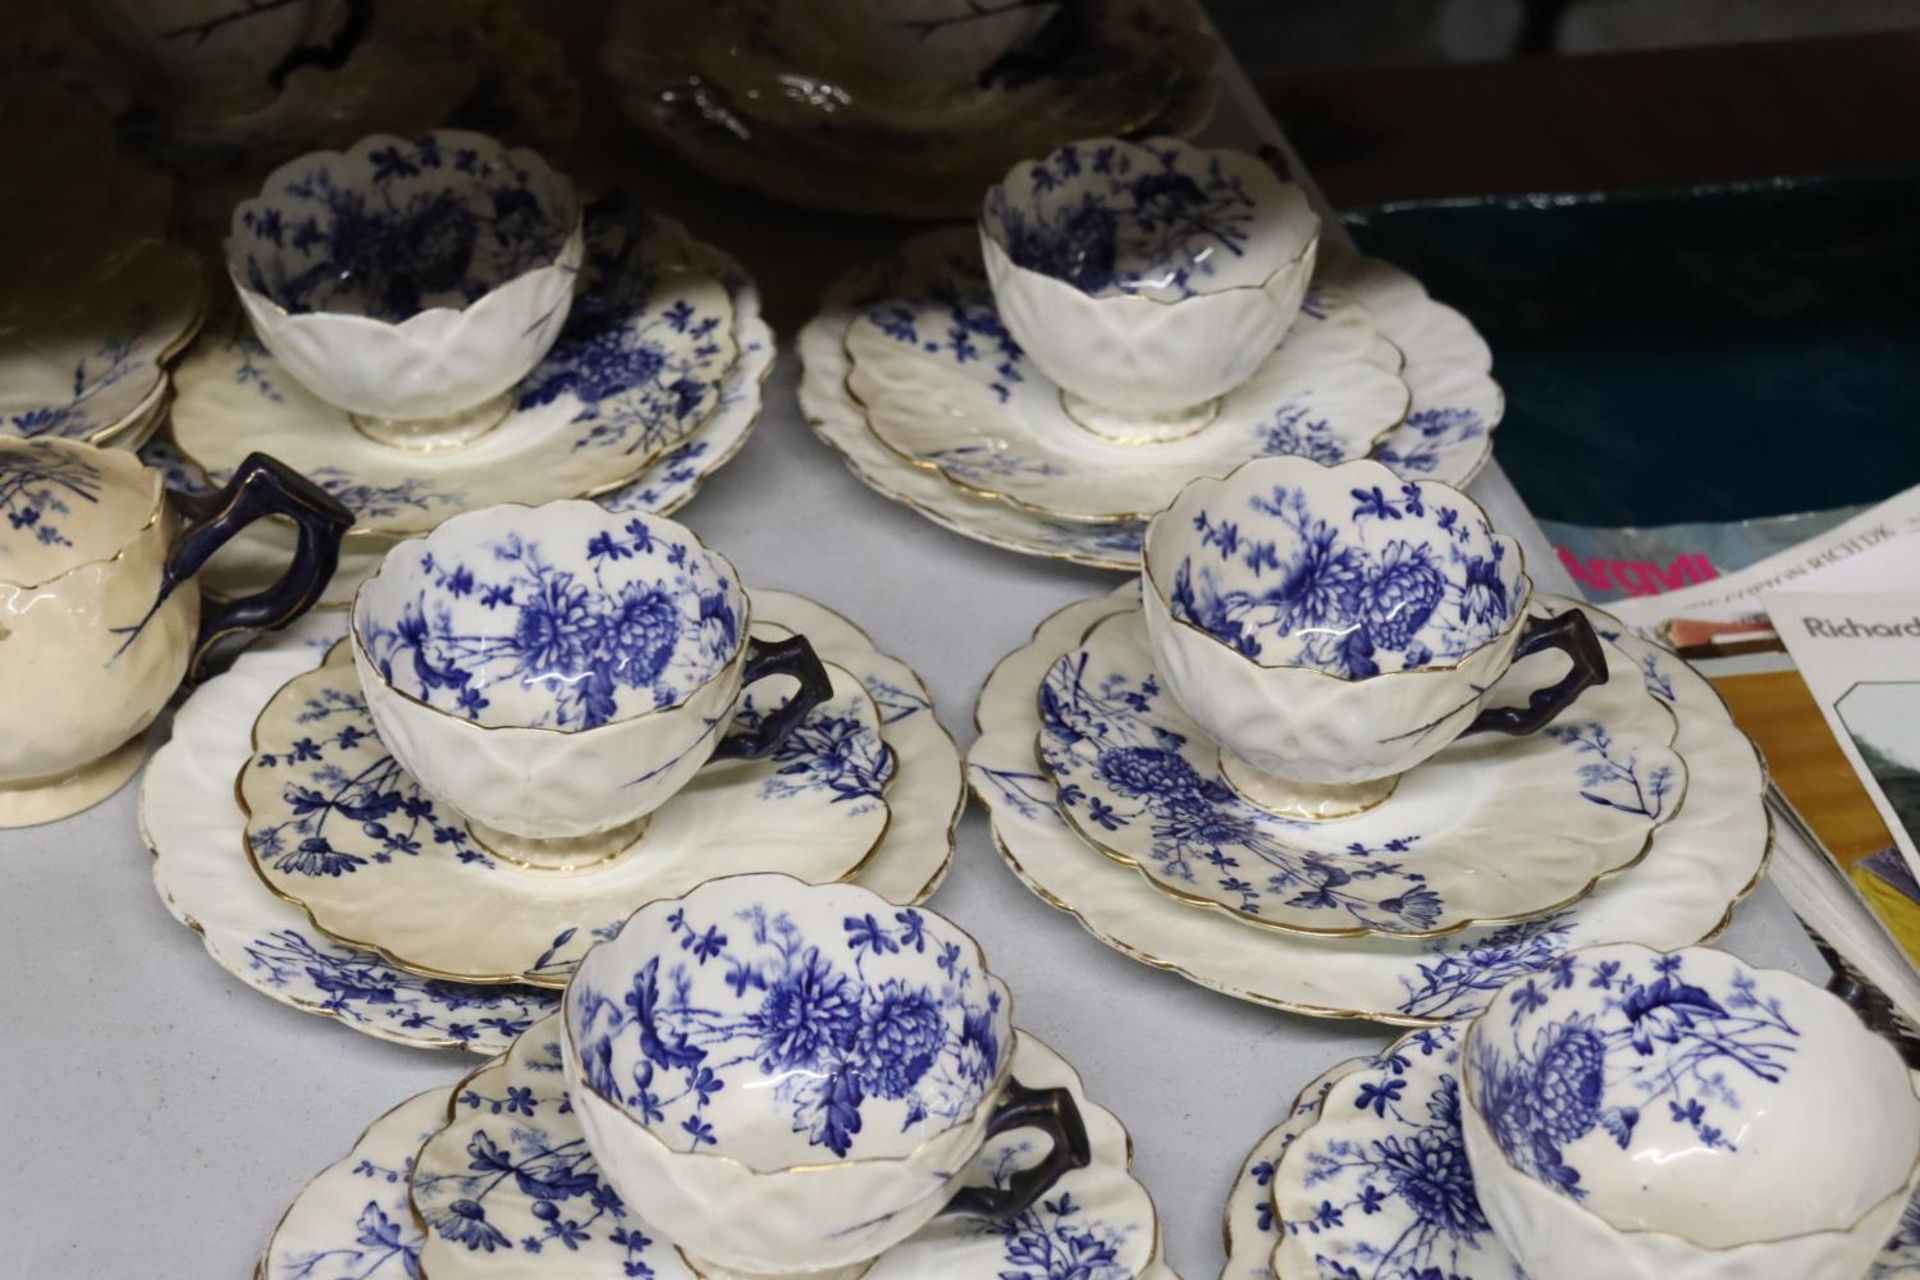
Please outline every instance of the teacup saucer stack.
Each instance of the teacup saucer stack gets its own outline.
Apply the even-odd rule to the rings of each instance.
[[[752,286],[726,256],[613,194],[585,205],[570,182],[534,154],[474,133],[440,130],[405,138],[377,134],[342,152],[315,152],[284,165],[233,211],[226,265],[244,314],[199,344],[179,368],[169,442],[152,459],[174,465],[186,486],[220,480],[247,450],[265,447],[317,481],[353,510],[357,521],[328,603],[341,604],[397,539],[429,530],[450,516],[504,502],[534,503],[592,496],[614,510],[672,511],[737,450],[756,420],[773,345]],[[221,588],[244,589],[273,551],[271,534],[246,540],[216,566]]]
[[[1328,465],[1371,457],[1404,478],[1465,485],[1485,462],[1503,406],[1484,345],[1466,322],[1393,268],[1348,256],[1328,245],[1303,192],[1249,152],[1204,149],[1162,138],[1081,140],[1015,166],[984,197],[977,227],[930,231],[839,281],[802,336],[802,405],[815,429],[869,486],[961,534],[1012,550],[1110,568],[1137,569],[1146,521],[1196,475],[1220,475],[1255,457],[1298,456]]]
[[[1308,1280],[1357,1274],[1508,1280],[1521,1275],[1590,1278],[1685,1276],[1714,1280],[1910,1280],[1920,1273],[1920,1098],[1899,1054],[1834,997],[1796,978],[1699,947],[1663,953],[1626,943],[1569,953],[1546,974],[1512,980],[1478,1017],[1411,1033],[1376,1055],[1339,1064],[1305,1089],[1280,1125],[1261,1137],[1243,1165],[1227,1200],[1225,1280]]]
[[[841,618],[796,596],[746,590],[731,565],[672,520],[574,500],[469,511],[391,550],[350,610],[241,659],[190,698],[147,774],[141,809],[160,895],[226,969],[275,998],[400,1043],[500,1050],[547,1009],[588,951],[640,905],[720,878],[775,870],[811,883],[854,882],[906,904],[925,898],[946,871],[962,790],[957,755],[917,677]]]
[[[1517,549],[1462,492],[1433,481],[1404,481],[1378,462],[1266,458],[1188,486],[1148,527],[1141,583],[1064,609],[994,670],[980,697],[969,772],[1006,860],[1035,892],[1126,953],[1237,997],[1312,1015],[1423,1025],[1474,1014],[1511,977],[1550,973],[1573,948],[1624,941],[1671,949],[1710,938],[1763,869],[1769,838],[1759,760],[1702,678],[1596,610],[1534,591]]]
[[[263,1280],[362,1275],[369,1262],[444,1280],[493,1276],[682,1280],[698,1277],[978,1277],[982,1280],[1046,1280],[1073,1269],[1166,1280],[1153,1202],[1129,1174],[1130,1139],[1114,1117],[1091,1102],[1068,1063],[1015,1026],[1011,996],[973,940],[944,918],[849,885],[807,886],[782,875],[721,879],[643,908],[582,962],[557,1012],[530,1026],[505,1052],[450,1090],[424,1094],[380,1118],[346,1158],[315,1177],[279,1222],[259,1266]]]

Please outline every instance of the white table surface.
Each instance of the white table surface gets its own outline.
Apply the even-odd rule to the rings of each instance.
[[[221,972],[155,897],[135,819],[136,785],[62,824],[0,834],[0,946],[10,981],[0,992],[0,1275],[8,1280],[139,1278],[244,1280],[281,1211],[310,1175],[343,1154],[368,1122],[415,1091],[452,1084],[475,1060],[386,1044],[273,1002]],[[1123,958],[1027,892],[995,855],[978,809],[964,819],[952,875],[931,904],[973,930],[1018,995],[1022,1025],[1062,1051],[1082,1072],[1092,1098],[1115,1111],[1135,1137],[1137,1171],[1160,1206],[1168,1260],[1188,1280],[1210,1280],[1222,1261],[1219,1223],[1223,1196],[1245,1152],[1307,1079],[1337,1060],[1380,1047],[1390,1033],[1362,1024],[1318,1022],[1242,1004]],[[756,436],[681,518],[735,560],[748,582],[803,592],[843,612],[926,677],[942,720],[966,746],[974,697],[988,669],[1056,608],[1114,585],[1113,576],[999,552],[948,533],[862,487],[804,426],[795,399],[797,361],[782,352]],[[735,251],[764,282],[784,347],[830,277],[899,233],[892,224],[791,211],[709,186],[644,153],[599,114],[588,129],[649,199],[682,214],[701,234]],[[1739,910],[1723,945],[1752,961],[1823,978],[1825,969],[1773,886],[1764,884]],[[1532,523],[1497,469],[1475,487],[1500,524],[1524,536]],[[1238,141],[1261,124],[1230,96],[1217,136]],[[1532,528],[1528,558],[1550,588],[1557,565]]]

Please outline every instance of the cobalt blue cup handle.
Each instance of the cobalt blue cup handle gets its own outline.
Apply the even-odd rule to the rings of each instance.
[[[191,578],[219,548],[253,522],[272,516],[288,516],[298,527],[298,544],[291,564],[279,580],[256,594],[220,603],[203,612],[190,666],[190,679],[196,677],[211,645],[238,631],[276,629],[296,619],[317,601],[337,567],[342,539],[355,520],[351,512],[330,494],[283,463],[262,453],[249,454],[220,491],[202,498],[171,497],[192,520],[167,559],[149,618],[180,584]]]
[[[372,27],[374,19],[375,0],[346,0],[342,22],[331,37],[321,44],[298,47],[289,52],[268,74],[268,86],[276,91],[282,90],[288,77],[296,70],[312,66],[323,70],[338,70],[344,65]]]
[[[724,738],[712,755],[711,760],[756,759],[775,752],[818,705],[832,696],[831,678],[806,637],[794,635],[776,642],[749,638],[743,674],[743,688],[767,677],[782,675],[797,679],[800,687],[784,706],[766,717],[759,725]]]
[[[1070,1090],[1063,1088],[1031,1089],[1012,1079],[987,1124],[986,1137],[1029,1127],[1045,1132],[1052,1143],[1047,1157],[1038,1164],[1013,1175],[1004,1186],[974,1186],[963,1189],[942,1209],[941,1216],[978,1217],[994,1223],[1004,1223],[1028,1209],[1065,1174],[1089,1166],[1092,1153],[1086,1127]]]
[[[1608,667],[1601,643],[1586,615],[1578,609],[1571,609],[1551,618],[1531,617],[1526,620],[1514,652],[1514,661],[1548,649],[1561,649],[1573,663],[1568,673],[1555,683],[1534,691],[1525,706],[1484,709],[1461,736],[1490,731],[1513,735],[1530,734],[1551,722],[1588,688],[1608,682]]]

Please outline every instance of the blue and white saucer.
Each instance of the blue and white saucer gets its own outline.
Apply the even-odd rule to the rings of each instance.
[[[739,351],[730,291],[718,274],[694,259],[684,230],[613,200],[599,202],[588,221],[588,248],[579,291],[561,336],[539,365],[512,391],[513,408],[499,424],[467,446],[419,452],[376,442],[360,432],[349,414],[317,398],[287,375],[257,341],[237,327],[200,346],[177,371],[171,436],[181,455],[218,483],[252,450],[266,451],[320,483],[356,513],[355,535],[405,536],[429,530],[451,515],[505,502],[529,504],[608,493],[637,481],[655,461],[686,441],[714,412]]]
[[[606,860],[560,873],[521,865],[487,846],[456,811],[428,793],[389,751],[376,728],[349,645],[342,641],[316,669],[297,676],[269,699],[253,726],[253,752],[235,782],[253,868],[273,892],[303,908],[317,928],[338,939],[381,953],[405,969],[446,980],[564,986],[582,955],[646,901],[683,894],[707,878],[779,870],[814,884],[850,879],[877,849],[892,819],[886,795],[895,764],[879,733],[880,710],[857,677],[827,661],[833,688],[780,749],[761,759],[710,764],[652,814],[634,843]],[[741,718],[775,713],[749,691],[740,701]]]
[[[566,1096],[556,1018],[529,1029],[507,1055],[482,1067],[453,1089],[420,1095],[377,1120],[345,1158],[322,1172],[296,1197],[267,1246],[259,1271],[260,1280],[372,1280],[428,1274],[440,1280],[552,1275],[571,1280],[697,1280],[673,1241],[635,1215],[601,1176]],[[959,1280],[1174,1279],[1159,1258],[1159,1229],[1152,1200],[1130,1173],[1129,1135],[1111,1113],[1089,1102],[1073,1068],[1042,1042],[1021,1033],[1012,1064],[1024,1084],[1071,1089],[1092,1141],[1093,1163],[1063,1176],[1057,1191],[1004,1226],[941,1218],[878,1258],[866,1274],[876,1280]],[[963,1181],[989,1185],[1019,1169],[1033,1144],[1030,1135],[1017,1131],[989,1139]]]
[[[1132,610],[1106,618],[1051,667],[1038,691],[1041,728],[1035,742],[1041,768],[1058,789],[1061,813],[1085,842],[1142,873],[1150,883],[1185,903],[1216,909],[1245,924],[1311,935],[1424,937],[1561,910],[1642,858],[1657,828],[1679,811],[1686,789],[1686,765],[1671,745],[1677,729],[1673,713],[1646,690],[1625,653],[1606,645],[1611,680],[1589,690],[1551,726],[1525,737],[1490,734],[1460,739],[1402,777],[1392,795],[1365,813],[1330,823],[1284,818],[1241,799],[1221,770],[1220,750],[1164,689],[1141,614]],[[1524,661],[1497,686],[1492,699],[1537,687],[1543,678]]]
[[[350,947],[314,928],[302,909],[273,894],[255,873],[243,849],[244,818],[233,794],[234,776],[251,755],[250,728],[263,707],[288,680],[312,669],[345,631],[344,615],[331,611],[311,616],[239,657],[229,671],[199,687],[175,717],[172,740],[155,754],[143,783],[140,813],[158,892],[174,916],[199,933],[210,957],[240,980],[284,1004],[339,1020],[374,1037],[421,1047],[499,1051],[554,1004],[553,992],[521,984],[485,985],[423,978],[364,948]],[[857,674],[880,712],[880,731],[895,768],[888,792],[893,822],[854,880],[899,902],[921,901],[931,893],[948,868],[963,790],[956,747],[934,717],[924,686],[907,666],[876,651],[868,638],[844,618],[797,596],[765,590],[754,594],[756,625],[805,632],[822,656]]]
[[[963,452],[943,461],[972,470],[971,488],[955,484],[929,459],[910,460],[882,439],[849,381],[856,368],[847,343],[856,320],[912,296],[906,286],[925,271],[925,259],[943,254],[963,265],[978,261],[977,236],[971,230],[949,229],[915,238],[889,257],[861,266],[837,281],[799,339],[803,366],[800,399],[810,425],[866,485],[961,535],[1020,553],[1125,571],[1137,570],[1145,520],[1069,520],[982,495],[982,489],[1000,493],[990,472],[1006,465],[995,457]],[[1368,349],[1365,362],[1398,375],[1411,398],[1406,413],[1367,453],[1404,475],[1465,487],[1491,455],[1491,434],[1505,410],[1502,392],[1490,375],[1491,358],[1485,343],[1459,313],[1429,298],[1416,280],[1387,264],[1327,249],[1316,272],[1315,286],[1357,305],[1371,317],[1380,339]],[[995,338],[941,328],[932,338],[974,344],[997,364],[1002,357]],[[1310,443],[1279,432],[1279,444],[1310,449]]]
[[[0,304],[0,436],[65,438],[103,444],[122,444],[157,422],[168,391],[168,365],[190,343],[204,315],[206,301],[199,256],[184,246],[149,239],[83,267],[72,261],[36,282],[15,280]]]
[[[1691,945],[1716,935],[1764,870],[1770,839],[1761,762],[1706,680],[1670,654],[1623,630],[1614,619],[1583,605],[1599,633],[1631,660],[1646,691],[1672,711],[1679,728],[1673,743],[1687,767],[1686,804],[1654,834],[1643,859],[1570,906],[1516,924],[1470,928],[1438,939],[1306,937],[1252,927],[1174,898],[1088,843],[1063,814],[1061,791],[1035,761],[1034,746],[1043,724],[1036,695],[1049,670],[1101,619],[1136,608],[1137,586],[1130,584],[1110,595],[1080,602],[1044,621],[1031,642],[1002,660],[986,682],[975,711],[980,733],[968,755],[971,784],[989,813],[996,844],[1009,865],[1042,899],[1079,919],[1090,932],[1128,955],[1234,997],[1310,1015],[1425,1026],[1474,1013],[1511,977],[1543,970],[1568,949],[1607,942],[1636,941],[1662,950]],[[1536,597],[1551,610],[1574,607],[1569,601]]]
[[[1260,1138],[1237,1174],[1226,1208],[1227,1259],[1219,1280],[1310,1280],[1362,1276],[1400,1280],[1442,1275],[1450,1280],[1526,1280],[1526,1275],[1498,1241],[1480,1208],[1460,1128],[1459,1041],[1466,1024],[1460,1021],[1410,1033],[1377,1055],[1343,1062],[1306,1087],[1283,1122]],[[1920,1203],[1915,1200],[1867,1280],[1915,1280],[1920,1276]]]

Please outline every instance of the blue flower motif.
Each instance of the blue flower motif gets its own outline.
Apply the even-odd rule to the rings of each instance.
[[[753,1020],[760,1037],[759,1053],[766,1072],[816,1067],[828,1051],[848,1048],[859,1027],[861,991],[857,983],[835,970],[814,948],[807,948],[792,969],[770,983],[767,996]]]
[[[879,1098],[904,1099],[927,1073],[945,1046],[947,1032],[944,1016],[929,991],[912,989],[897,980],[889,980],[866,1004],[852,1049],[865,1088]]]

